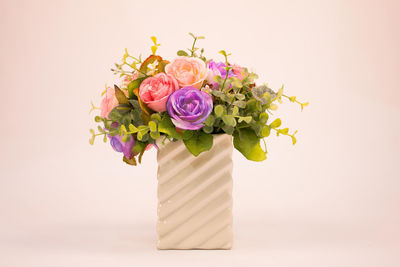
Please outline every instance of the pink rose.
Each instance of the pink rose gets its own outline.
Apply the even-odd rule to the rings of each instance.
[[[204,61],[198,58],[181,56],[176,58],[170,63],[165,67],[165,72],[175,77],[178,82],[180,87],[191,86],[200,89],[204,80],[205,80],[208,74],[208,69]]]
[[[115,96],[115,89],[111,87],[108,87],[107,86],[105,95],[101,103],[101,117],[105,118],[106,116],[107,118],[112,109],[119,105],[117,98]]]
[[[233,65],[232,68],[234,74],[238,79],[242,80],[244,77],[243,78],[244,68],[237,65]]]
[[[163,73],[159,73],[154,76],[146,79],[142,82],[139,88],[139,96],[142,101],[151,109],[155,111],[160,112],[166,111],[166,103],[170,94],[179,89],[178,81],[171,75]]]

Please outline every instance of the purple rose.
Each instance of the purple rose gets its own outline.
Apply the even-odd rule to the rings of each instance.
[[[110,138],[110,143],[113,149],[118,152],[122,152],[126,158],[130,159],[135,155],[132,153],[132,149],[136,144],[136,142],[132,136],[131,136],[129,141],[127,142],[123,142],[122,140],[122,136],[117,135],[115,136],[108,135],[109,140]],[[114,121],[110,127],[117,128],[119,124],[115,122]]]
[[[167,110],[170,116],[172,121],[176,127],[186,130],[196,130],[201,128],[204,126],[203,122],[205,121],[212,111],[213,107],[213,102],[211,96],[207,93],[199,90],[193,87],[188,86],[174,92],[169,96],[167,103]]]
[[[207,82],[211,84],[213,89],[219,89],[219,87],[218,83],[214,81],[214,76],[218,75],[225,79],[226,75],[226,64],[222,62],[218,62],[218,63],[212,60],[208,62],[207,66],[209,70],[207,80]],[[236,76],[232,69],[228,71],[228,78],[231,77],[236,77]]]

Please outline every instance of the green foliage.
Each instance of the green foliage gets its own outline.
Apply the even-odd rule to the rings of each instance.
[[[213,134],[226,134],[233,135],[233,141],[235,148],[241,152],[248,160],[259,161],[265,160],[267,151],[265,139],[271,135],[271,131],[275,131],[277,136],[285,135],[291,138],[293,146],[297,141],[295,135],[297,131],[292,132],[287,128],[281,128],[282,120],[273,115],[285,98],[288,102],[300,104],[302,110],[309,102],[300,102],[296,96],[285,96],[283,86],[276,91],[272,90],[268,85],[256,85],[258,75],[244,68],[242,73],[244,78],[232,77],[227,76],[234,66],[230,64],[228,58],[231,55],[222,49],[219,53],[224,57],[226,76],[214,75],[214,80],[218,85],[219,90],[205,82],[202,90],[210,94],[213,99],[213,110],[204,122],[204,126],[200,129],[194,131],[178,129],[173,123],[167,112],[158,113],[151,110],[144,104],[138,96],[138,90],[144,79],[157,73],[165,71],[165,65],[169,62],[156,55],[157,50],[160,45],[155,37],[151,37],[153,44],[151,48],[152,54],[142,62],[141,56],[135,57],[128,53],[126,48],[121,62],[116,64],[112,71],[122,77],[126,76],[131,80],[134,73],[136,78],[128,84],[124,84],[121,88],[115,85],[115,95],[118,101],[119,105],[112,110],[106,119],[97,115],[94,119],[99,125],[96,130],[90,129],[91,136],[89,140],[90,145],[94,143],[96,137],[100,136],[105,143],[109,137],[120,135],[124,142],[128,142],[132,138],[136,141],[136,145],[132,148],[133,158],[128,159],[124,157],[124,162],[131,165],[140,163],[144,152],[149,144],[153,144],[159,139],[175,141],[182,140],[189,151],[196,156],[212,147],[213,143]],[[206,62],[206,58],[203,55],[204,50],[196,47],[197,41],[205,38],[188,33],[194,39],[190,49],[177,51],[177,56],[187,56],[200,58]],[[91,111],[100,110],[91,103]],[[265,145],[264,149],[260,146],[261,139]],[[124,90],[128,91],[128,96],[125,95]]]
[[[191,137],[183,141],[188,150],[195,156],[197,156],[202,152],[210,150],[213,144],[213,136],[210,134],[200,131],[195,131]]]
[[[178,50],[177,53],[178,56],[186,56],[197,57],[203,60],[204,61],[206,61],[206,59],[203,55],[204,51],[203,47],[202,49],[195,47],[197,41],[203,39],[205,39],[205,37],[201,36],[196,36],[192,33],[189,33],[189,35],[193,38],[193,42],[192,47],[187,49],[190,52],[188,53],[183,50]],[[200,54],[196,53],[200,50]]]
[[[262,149],[260,145],[260,139],[254,131],[250,129],[246,128],[245,128],[234,132],[233,137],[233,139],[234,147],[239,151],[248,159],[254,161],[262,161],[266,159],[266,154]]]

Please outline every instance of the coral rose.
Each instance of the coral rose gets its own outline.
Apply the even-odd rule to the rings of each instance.
[[[166,111],[166,103],[170,94],[179,89],[178,81],[171,75],[163,73],[159,73],[154,76],[146,79],[142,82],[139,88],[139,96],[142,101],[151,109],[157,112],[161,112]]]
[[[181,56],[176,58],[165,67],[166,73],[170,74],[175,77],[181,87],[190,86],[200,89],[204,80],[207,78],[208,73],[208,69],[204,61],[198,58]]]
[[[105,95],[101,103],[101,107],[100,105],[101,111],[101,117],[105,118],[108,117],[108,116],[112,109],[119,105],[117,98],[115,96],[115,89],[111,87],[108,87],[107,86]]]

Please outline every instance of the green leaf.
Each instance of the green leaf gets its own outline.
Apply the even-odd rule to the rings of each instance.
[[[235,116],[229,115],[223,115],[222,118],[223,121],[226,125],[234,127],[236,126],[236,121],[234,117]]]
[[[232,113],[230,113],[234,116],[238,115],[239,113],[239,108],[237,106],[233,106],[232,109]]]
[[[189,56],[188,53],[183,50],[179,50],[178,52],[177,50],[177,55],[180,56]]]
[[[99,116],[95,116],[94,120],[96,121],[94,122],[101,122],[102,120],[103,119]]]
[[[239,93],[234,95],[236,96],[235,97],[239,100],[244,100],[245,99],[245,95]]]
[[[266,113],[264,112],[259,115],[259,119],[262,124],[264,124],[268,121],[269,115]]]
[[[136,166],[137,164],[135,157],[133,157],[130,159],[129,159],[124,156],[123,159],[124,162],[130,165]]]
[[[264,137],[268,137],[270,134],[270,127],[269,126],[265,126],[264,128],[263,126],[262,133],[263,138]]]
[[[255,73],[249,73],[248,78],[248,79],[253,80],[258,79],[258,75]]]
[[[291,136],[292,140],[292,144],[295,145],[297,141],[296,137],[293,135]]]
[[[139,88],[141,83],[142,83],[143,80],[147,78],[148,77],[140,77],[142,78],[138,78],[132,81],[128,84],[127,89],[129,93],[129,98],[131,98],[131,99],[136,97],[134,93],[133,94],[133,90]]]
[[[125,143],[130,141],[131,135],[125,135],[122,137],[122,141],[125,142]]]
[[[98,131],[101,133],[105,133],[104,129],[100,126],[98,126]]]
[[[271,103],[269,107],[269,109],[274,111],[278,109],[278,106],[275,104]]]
[[[160,137],[160,133],[158,132],[150,132],[150,134],[151,138],[155,140],[159,138]]]
[[[247,102],[243,101],[238,100],[240,101],[235,101],[232,103],[233,105],[238,107],[240,108],[244,108],[246,107],[246,103]]]
[[[147,143],[145,142],[143,142],[137,141],[135,146],[133,147],[132,148],[131,152],[135,155],[139,154],[142,151],[147,147]]]
[[[153,121],[149,121],[148,125],[151,132],[156,132],[157,130],[157,124]]]
[[[232,86],[233,86],[237,88],[242,88],[243,86],[242,81],[241,83],[240,79],[236,78],[232,78],[232,84],[231,82]]]
[[[213,126],[210,126],[206,125],[201,129],[206,133],[212,133],[214,129]]]
[[[129,131],[132,133],[137,133],[138,132],[138,128],[133,125],[134,124],[129,124]]]
[[[213,126],[214,122],[215,122],[215,118],[214,116],[210,114],[207,118],[205,122],[204,122],[206,126]]]
[[[169,116],[167,116],[167,115],[162,118],[158,125],[158,130],[160,133],[164,133],[173,138],[178,139],[183,139],[186,137],[176,131],[176,127],[175,126],[172,122]]]
[[[192,137],[186,140],[182,140],[187,148],[194,156],[198,156],[202,152],[210,150],[213,144],[213,136],[210,134],[205,133],[201,131],[196,131],[192,136]]]
[[[255,99],[252,99],[248,101],[246,106],[246,110],[247,110],[251,113],[262,111],[262,107],[260,102]]]
[[[271,128],[276,128],[280,126],[281,124],[281,120],[278,118],[274,120],[270,125]]]
[[[155,113],[151,114],[150,118],[153,120],[160,121],[161,121],[161,117],[158,113]]]
[[[117,85],[114,85],[115,92],[115,96],[117,99],[120,105],[121,104],[129,104],[129,100],[128,99],[122,91]]]
[[[233,134],[233,139],[234,147],[244,155],[248,160],[257,161],[262,161],[266,159],[266,155],[264,151],[262,149],[260,145],[260,139],[253,130],[252,130],[248,128],[244,128],[237,131]]]
[[[93,145],[94,144],[95,136],[93,135],[89,140],[90,145]]]
[[[218,52],[223,55],[225,56],[223,57],[227,57],[226,51],[222,50]]]
[[[221,127],[224,132],[229,135],[232,135],[234,131],[234,127],[228,125],[224,125]]]
[[[115,136],[119,134],[119,130],[115,128],[111,128],[109,132],[109,133],[111,136]]]
[[[137,110],[141,110],[141,108],[138,100],[132,99],[130,99],[129,102],[132,106],[133,108]]]
[[[238,116],[238,122],[241,123],[243,121],[249,124],[252,120],[252,117],[250,116],[246,116],[244,117]]]
[[[281,129],[280,132],[281,133],[286,135],[287,133],[288,135],[289,129],[290,128],[283,128],[285,129]]]
[[[115,108],[109,113],[109,116],[112,121],[119,122],[122,118],[122,114]]]
[[[120,136],[125,135],[125,134],[127,131],[125,125],[121,125],[119,130],[120,130],[119,134]]]
[[[139,131],[137,134],[137,138],[140,142],[143,138],[143,133]]]
[[[222,114],[223,116],[225,110],[224,106],[220,105],[216,105],[218,106],[215,106],[214,111],[217,117],[222,117]]]

